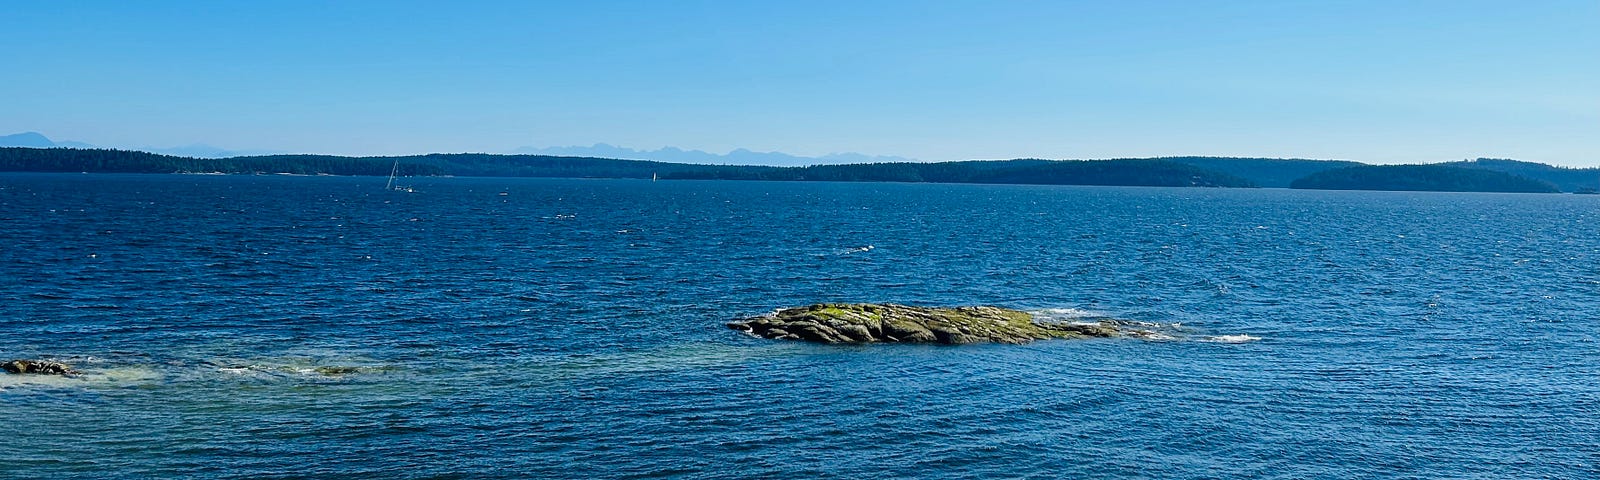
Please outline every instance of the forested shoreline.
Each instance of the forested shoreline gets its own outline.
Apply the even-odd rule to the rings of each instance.
[[[396,167],[401,176],[451,176],[806,181],[1142,186],[1388,190],[1548,192],[1592,191],[1600,185],[1600,168],[1575,169],[1504,159],[1484,159],[1425,165],[1369,165],[1351,161],[1228,157],[1177,157],[1087,160],[1014,159],[926,163],[904,162],[794,167],[707,165],[605,158],[467,153],[361,157],[325,155],[274,155],[221,158],[195,158],[125,150],[60,148],[0,147],[0,171],[21,172],[288,174],[386,176]]]

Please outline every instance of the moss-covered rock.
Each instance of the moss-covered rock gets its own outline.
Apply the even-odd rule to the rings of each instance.
[[[1062,338],[1110,337],[1119,335],[1118,327],[1108,322],[1093,324],[1036,322],[1028,312],[988,306],[946,307],[920,307],[891,304],[818,304],[784,309],[769,314],[728,323],[728,327],[764,338],[812,341],[822,343],[875,343],[879,342],[960,344],[989,342],[1019,344],[1041,339]]]

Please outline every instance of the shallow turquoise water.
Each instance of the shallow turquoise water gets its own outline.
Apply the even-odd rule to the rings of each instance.
[[[88,373],[73,379],[0,376],[0,401],[26,410],[0,423],[0,477],[91,477],[747,477],[1582,478],[1600,474],[1600,198],[1580,196],[1133,188],[444,178],[418,180],[416,193],[387,192],[372,178],[0,174],[0,357],[50,357],[71,361]],[[821,301],[880,301],[932,305],[995,304],[1059,316],[1102,314],[1148,323],[1173,339],[1061,341],[1018,346],[819,346],[750,339],[721,326],[732,318]]]

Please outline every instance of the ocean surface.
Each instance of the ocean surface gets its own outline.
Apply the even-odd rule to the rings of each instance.
[[[383,191],[384,178],[249,176],[0,174],[0,358],[59,358],[86,372],[76,378],[0,375],[0,477],[9,478],[1383,478],[1600,478],[1600,197],[1571,195],[1290,191],[1286,190],[469,178],[414,179],[415,193]],[[921,305],[999,305],[1064,320],[1101,314],[1144,324],[1156,337],[959,346],[827,346],[751,338],[723,326],[729,320],[816,302],[890,302]]]

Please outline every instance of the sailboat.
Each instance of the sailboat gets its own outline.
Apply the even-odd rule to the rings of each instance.
[[[398,160],[396,160],[393,165],[385,189],[387,190],[400,191],[410,193],[415,191],[412,187],[396,185],[395,182],[398,171]]]

